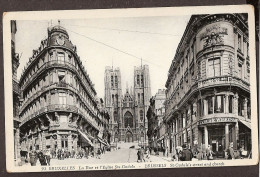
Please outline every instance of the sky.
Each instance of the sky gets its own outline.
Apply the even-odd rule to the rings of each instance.
[[[176,50],[189,20],[191,16],[162,16],[158,17],[137,17],[111,18],[67,20],[60,20],[60,25],[67,29],[69,37],[73,44],[77,46],[77,52],[86,70],[95,86],[97,97],[104,98],[104,74],[106,66],[120,67],[123,94],[125,92],[127,84],[129,88],[133,85],[134,66],[140,66],[142,57],[142,64],[149,65],[151,85],[151,92],[153,97],[159,89],[165,89],[165,85],[169,68],[174,57]],[[57,20],[39,21],[25,21],[17,20],[16,47],[16,53],[20,53],[20,65],[18,69],[18,80],[20,77],[23,69],[26,63],[32,55],[32,50],[36,49],[40,46],[40,42],[47,37],[47,30],[48,26],[59,24]]]

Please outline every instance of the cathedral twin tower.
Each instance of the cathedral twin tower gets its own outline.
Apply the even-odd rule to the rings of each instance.
[[[129,91],[127,87],[125,95],[122,94],[121,79],[121,73],[119,68],[114,69],[110,67],[106,67],[104,79],[105,83],[105,106],[108,111],[110,115],[110,123],[111,143],[124,142],[137,142],[142,145],[147,144],[148,140],[147,135],[148,121],[147,123],[146,113],[149,107],[151,94],[150,79],[149,73],[149,69],[148,65],[144,65],[139,67],[134,67],[134,88]]]

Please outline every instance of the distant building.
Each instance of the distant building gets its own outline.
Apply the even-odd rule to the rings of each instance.
[[[106,67],[105,74],[105,106],[109,112],[111,118],[110,122],[111,142],[137,142],[143,145],[148,142],[147,135],[147,127],[148,123],[145,115],[148,109],[149,105],[149,100],[151,93],[150,81],[149,68],[147,64],[143,66],[134,68],[134,88],[129,90],[129,88],[126,89],[126,93],[124,95],[122,94],[121,79],[121,73],[119,68],[114,69],[110,67]]]
[[[206,146],[211,145],[214,152],[220,152],[228,148],[230,144],[233,144],[235,149],[242,147],[249,152],[251,151],[251,139],[250,84],[250,65],[249,46],[247,14],[213,14],[211,15],[193,15],[190,19],[183,36],[176,51],[176,53],[169,70],[168,78],[166,84],[166,113],[167,131],[170,136],[168,141],[171,145],[171,149],[186,143],[192,146]]]
[[[20,131],[20,142],[22,151],[53,149],[66,149],[70,150],[79,148],[88,148],[92,149],[107,145],[110,138],[108,132],[109,115],[106,111],[102,100],[98,99],[94,86],[83,66],[79,56],[77,54],[76,46],[73,45],[69,39],[69,36],[65,28],[59,25],[48,28],[48,38],[41,41],[39,49],[33,50],[33,55],[29,60],[25,67],[20,79],[21,96],[23,101],[21,105],[19,114],[21,122],[19,127]]]
[[[147,112],[148,126],[148,135],[149,143],[150,147],[158,149],[158,148],[161,149],[167,146],[167,144],[165,144],[164,138],[166,135],[167,137],[165,129],[166,130],[164,119],[165,113],[165,99],[166,101],[165,89],[159,89],[157,93],[150,99],[150,104],[149,108]]]

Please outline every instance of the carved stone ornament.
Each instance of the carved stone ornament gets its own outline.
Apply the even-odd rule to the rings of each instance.
[[[59,35],[59,37],[57,37],[56,42],[58,45],[64,45],[65,43],[65,41],[64,36]]]

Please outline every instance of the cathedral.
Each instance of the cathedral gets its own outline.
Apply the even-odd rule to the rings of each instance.
[[[110,129],[111,136],[110,143],[125,142],[133,142],[137,143],[142,146],[147,144],[148,140],[147,135],[148,122],[146,117],[146,113],[149,107],[151,94],[149,67],[148,65],[142,65],[144,66],[134,67],[134,87],[129,90],[128,85],[124,94],[122,92],[121,73],[119,68],[106,67],[105,72],[104,80],[105,84],[105,106],[109,113],[111,117],[109,125]]]

